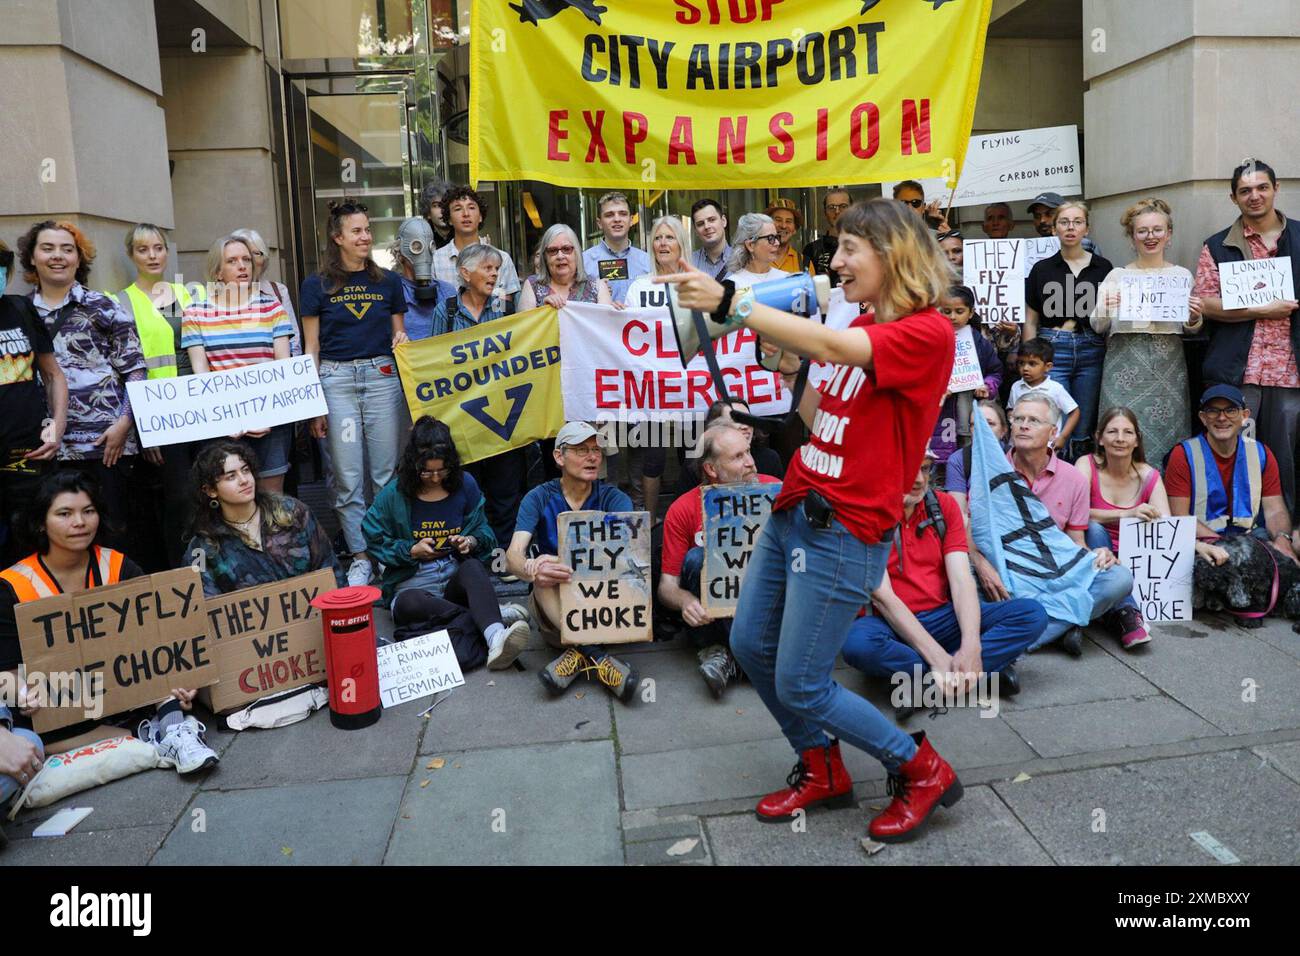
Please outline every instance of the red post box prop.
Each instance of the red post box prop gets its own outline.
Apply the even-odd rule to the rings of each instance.
[[[331,724],[342,729],[360,729],[378,721],[382,713],[378,678],[377,649],[372,606],[381,596],[380,589],[368,586],[353,586],[334,590],[316,597],[310,604],[321,611],[327,674]]]

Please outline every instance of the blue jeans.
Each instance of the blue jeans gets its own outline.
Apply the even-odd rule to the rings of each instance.
[[[1096,521],[1090,521],[1085,534],[1085,541],[1089,549],[1104,547],[1114,550],[1109,534],[1104,526]],[[1130,591],[1128,597],[1119,602],[1117,606],[1132,606],[1136,608],[1137,604]]]
[[[1050,377],[1061,384],[1079,405],[1080,417],[1071,437],[1070,449],[1062,449],[1072,462],[1081,452],[1083,443],[1091,439],[1096,425],[1105,353],[1105,340],[1090,329],[1072,332],[1059,329],[1041,329],[1039,335],[1052,343],[1054,350],[1053,366],[1049,373]]]
[[[363,482],[368,473],[371,496],[392,479],[395,470],[404,418],[402,389],[394,359],[389,356],[345,362],[325,360],[320,361],[319,375],[328,409],[327,442],[333,470],[332,481],[333,502],[350,553],[360,554],[367,550],[361,526],[366,509],[366,491]]]
[[[1096,574],[1089,588],[1089,594],[1093,603],[1089,621],[1095,621],[1107,612],[1123,604],[1126,597],[1131,597],[1133,578],[1129,569],[1117,564]],[[1034,651],[1058,639],[1074,626],[1071,622],[1049,618],[1047,625],[1038,640],[1031,645],[1027,650]]]
[[[17,779],[8,775],[0,774],[0,808],[8,803],[12,797],[23,789],[24,785]],[[12,733],[33,743],[40,758],[44,760],[44,749],[39,736],[29,729],[15,728]],[[6,705],[0,705],[0,723],[7,724],[13,719],[10,710]]]
[[[700,649],[714,645],[727,645],[732,623],[732,619],[722,618],[700,627],[686,626],[686,632],[694,647]],[[703,549],[699,547],[692,547],[686,553],[683,560],[679,577],[679,584],[682,589],[692,594],[698,599],[700,595],[700,581],[704,557]]]
[[[881,714],[870,702],[832,680],[832,669],[857,611],[866,604],[883,577],[892,544],[888,541],[869,546],[856,538],[836,519],[828,529],[811,528],[800,504],[772,514],[755,547],[743,583],[731,634],[731,650],[794,749],[799,753],[828,744],[828,732],[877,757],[891,773],[915,755],[916,743]]]
[[[1043,630],[1048,620],[1047,614],[1036,600],[1022,598],[980,604],[980,629],[981,659],[986,673],[999,672],[1021,655]],[[869,675],[887,677],[899,672],[911,675],[916,665],[929,669],[919,654],[893,631],[885,620],[878,615],[859,618],[851,625],[842,653],[846,662]],[[949,603],[914,615],[927,632],[950,654],[955,653],[961,646],[961,632],[954,605]]]

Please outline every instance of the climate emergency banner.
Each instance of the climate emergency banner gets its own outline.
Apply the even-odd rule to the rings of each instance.
[[[776,188],[959,175],[969,139],[992,0],[958,2],[853,0],[665,0],[601,4],[593,0],[475,2],[471,13],[470,180],[539,180],[570,187],[725,189]]]
[[[467,329],[399,345],[394,352],[412,421],[429,414],[449,425],[463,464],[481,460],[555,435],[564,423],[564,408],[560,398],[560,343],[556,309],[545,306]]]
[[[207,626],[207,610],[199,571],[186,567],[112,585],[20,604],[14,610],[26,671],[52,675],[78,674],[93,687],[95,697],[102,693],[102,716],[110,716],[166,699],[174,688],[201,688],[219,679]],[[87,719],[86,700],[61,699],[49,677],[37,690],[47,703],[32,716],[33,727],[39,734]]]
[[[703,416],[717,397],[704,356],[698,353],[686,369],[682,367],[673,330],[664,309],[629,309],[618,312],[607,306],[571,304],[560,311],[560,343],[563,356],[561,375],[566,420],[607,421],[622,413],[633,421],[679,421],[685,416]],[[715,342],[719,366],[730,394],[746,399],[754,415],[779,415],[789,410],[790,393],[783,388],[779,374],[762,368],[756,361],[754,332],[743,328]]]

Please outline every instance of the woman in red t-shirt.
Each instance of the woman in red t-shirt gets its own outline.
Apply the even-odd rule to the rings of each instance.
[[[862,316],[840,331],[756,303],[751,289],[741,293],[694,269],[661,279],[676,284],[680,306],[707,313],[730,328],[746,326],[760,335],[765,348],[780,349],[834,366],[822,385],[804,395],[799,412],[813,433],[790,465],[782,491],[750,560],[731,632],[732,651],[800,757],[788,788],[762,798],[755,811],[762,821],[783,821],[812,804],[852,805],[852,783],[840,757],[838,737],[877,757],[889,771],[894,801],[869,824],[871,838],[887,843],[911,839],[938,803],[954,804],[963,791],[952,768],[934,751],[922,733],[908,737],[868,701],[832,680],[832,670],[853,618],[882,580],[905,491],[913,485],[954,364],[954,330],[936,308],[952,281],[949,264],[923,220],[898,202],[881,198],[853,205],[838,221],[839,245],[832,264],[848,301],[874,305],[874,317]],[[982,668],[977,653],[956,662],[951,682],[972,681]]]

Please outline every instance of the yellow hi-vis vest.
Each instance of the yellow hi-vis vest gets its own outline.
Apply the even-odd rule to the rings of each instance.
[[[181,335],[179,322],[174,328],[142,290],[134,282],[114,297],[133,320],[137,328],[146,365],[148,379],[154,379],[177,376],[177,354],[180,350]],[[170,283],[175,299],[183,309],[194,301],[182,283]]]

